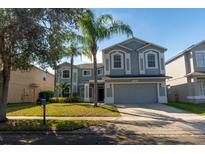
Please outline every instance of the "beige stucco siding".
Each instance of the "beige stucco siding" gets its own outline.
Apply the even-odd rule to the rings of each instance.
[[[187,83],[187,79],[188,78],[184,77],[186,73],[185,63],[185,59],[183,54],[182,56],[175,60],[169,63],[165,66],[166,70],[166,74],[167,76],[171,76],[172,78],[167,80],[167,85],[171,85],[171,86]]]
[[[48,74],[46,80],[43,80],[43,76],[45,72],[35,67],[34,67],[29,71],[18,71],[20,70],[13,71],[11,72],[11,76],[9,86],[9,90],[8,101],[9,103],[24,102],[33,102],[37,100],[39,92],[47,90],[54,90],[54,77],[52,74]]]

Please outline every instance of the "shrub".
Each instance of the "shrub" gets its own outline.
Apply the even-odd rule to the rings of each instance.
[[[80,102],[80,97],[78,96],[74,96],[72,99],[67,97],[56,97],[50,98],[49,102],[52,103],[76,103]]]
[[[80,97],[79,96],[75,96],[69,101],[72,102],[77,102],[75,103],[80,102]]]
[[[52,103],[65,103],[67,99],[68,98],[60,97],[52,97],[54,98],[50,98],[49,102]]]
[[[41,99],[45,97],[46,97],[47,102],[48,101],[53,97],[54,97],[54,93],[55,92],[51,91],[47,90],[49,91],[43,91],[39,93],[39,99]]]

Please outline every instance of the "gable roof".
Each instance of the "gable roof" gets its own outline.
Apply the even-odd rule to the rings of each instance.
[[[119,43],[113,45],[106,48],[102,49],[102,51],[109,49],[115,46],[119,46],[122,47],[123,46],[125,48],[129,48],[124,46],[122,45],[125,44],[131,41],[136,41],[140,42],[145,43],[145,46],[149,44],[157,47],[162,49],[166,51],[167,49],[164,47],[158,45],[144,40],[134,37],[129,39],[128,39]],[[132,50],[131,48],[130,50]]]
[[[86,69],[92,69],[93,67],[93,63],[87,63],[83,64],[73,65],[75,68]],[[67,62],[65,62],[63,63],[58,65],[58,67],[65,65],[66,65],[70,66],[71,64]],[[103,64],[102,63],[98,63],[97,66],[97,68],[103,67]]]
[[[203,40],[199,42],[190,46],[184,50],[178,53],[178,54],[167,60],[165,64],[167,64],[181,56],[193,49],[198,46],[202,44],[203,43],[205,43],[205,40]]]
[[[65,65],[70,66],[71,66],[71,64],[67,62],[64,62],[62,63],[57,66],[57,68]],[[76,67],[76,65],[73,65],[73,67]]]

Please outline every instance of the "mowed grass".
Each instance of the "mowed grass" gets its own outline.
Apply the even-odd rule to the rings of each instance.
[[[7,122],[1,123],[0,124],[0,131],[43,131],[41,130],[50,131],[70,131],[78,129],[96,125],[102,124],[105,122],[99,121],[95,121],[77,120],[66,121],[62,120],[47,120],[46,122],[46,126],[42,125],[42,120],[8,120]]]
[[[46,106],[46,115],[49,116],[54,116],[73,117],[113,117],[120,116],[120,114],[118,111],[116,106],[114,105],[99,105],[101,106],[95,108],[91,103],[48,103]],[[43,107],[35,104],[36,103],[19,103],[17,104],[8,104],[7,109],[7,116],[42,116],[43,114]]]
[[[168,105],[171,106],[181,109],[192,112],[198,114],[205,116],[205,103],[201,104],[188,103],[182,102],[169,102]]]

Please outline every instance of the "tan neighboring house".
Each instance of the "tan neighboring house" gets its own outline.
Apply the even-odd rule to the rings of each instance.
[[[34,66],[31,70],[27,71],[22,71],[18,70],[14,71],[11,72],[11,76],[9,84],[8,99],[8,103],[27,102],[35,102],[37,101],[39,92],[43,91],[48,90],[54,91],[54,75],[53,75],[42,70],[41,69]]]
[[[171,76],[173,78],[167,79],[168,93],[168,99],[172,101],[192,102],[197,103],[204,103],[205,101],[205,40],[191,46],[178,54],[174,57],[167,61],[165,66],[166,70],[166,74],[167,76]]]

